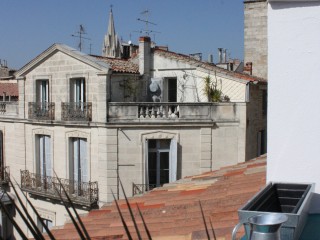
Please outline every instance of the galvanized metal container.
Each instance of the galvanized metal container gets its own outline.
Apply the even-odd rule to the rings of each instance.
[[[287,214],[288,220],[281,226],[281,239],[290,240],[298,240],[301,233],[305,225],[307,218],[309,206],[311,201],[312,193],[314,190],[314,184],[286,183],[269,183],[266,187],[259,192],[242,207],[238,212],[240,222],[247,222],[250,217],[258,215],[277,212]],[[249,234],[249,226],[245,226],[247,237]]]

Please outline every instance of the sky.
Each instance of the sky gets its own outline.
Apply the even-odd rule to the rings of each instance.
[[[206,61],[209,54],[213,54],[215,62],[218,56],[217,47],[226,48],[230,57],[243,59],[243,0],[237,0],[1,0],[0,9],[0,59],[7,61],[8,67],[16,69],[20,68],[55,43],[63,43],[74,48],[78,47],[79,39],[71,35],[77,35],[81,23],[87,33],[83,36],[91,40],[84,40],[83,52],[92,54],[101,55],[103,39],[107,29],[110,9],[112,5],[116,31],[119,37],[126,42],[130,40],[134,43],[138,43],[139,36],[146,34],[140,32],[146,29],[145,24],[137,19],[146,19],[146,15],[141,13],[146,10],[150,11],[147,20],[157,25],[149,24],[150,38],[155,41],[157,45],[168,46],[170,51],[186,54],[201,53]]]

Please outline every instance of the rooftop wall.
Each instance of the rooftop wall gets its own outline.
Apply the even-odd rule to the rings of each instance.
[[[318,108],[320,104],[319,92],[320,84],[319,78],[320,74],[320,69],[316,66],[320,55],[320,33],[318,30],[320,27],[320,2],[270,2],[268,9],[268,41],[269,49],[268,53],[269,57],[269,87],[268,138],[268,158],[267,181],[316,182],[316,191],[320,193],[320,180],[319,171],[320,167],[319,154],[319,145],[320,133],[319,129],[320,115]]]

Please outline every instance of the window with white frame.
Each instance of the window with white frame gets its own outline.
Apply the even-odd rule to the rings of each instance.
[[[47,104],[49,101],[49,81],[45,79],[43,80],[36,80],[36,102],[41,104],[41,106],[46,106],[46,102]]]
[[[151,186],[161,186],[166,183],[176,181],[177,177],[177,143],[175,139],[150,139],[146,141],[146,183]]]
[[[83,78],[74,78],[70,79],[70,102],[78,103],[82,103],[86,101],[85,96],[85,90],[86,88],[85,83],[85,79]]]
[[[49,230],[53,227],[53,221],[49,219],[42,218],[43,223],[47,226]],[[46,233],[46,231],[43,225],[42,224],[40,219],[38,217],[37,221],[37,225],[39,229],[42,233]]]
[[[36,136],[35,143],[35,147],[36,167],[36,174],[40,176],[41,180],[42,181],[38,183],[42,185],[41,186],[46,188],[48,183],[48,177],[52,177],[52,169],[51,148],[51,137],[47,135],[43,135],[37,134]]]
[[[82,195],[82,184],[83,182],[87,182],[89,181],[88,170],[87,147],[87,139],[83,138],[77,138],[74,137],[70,138],[70,159],[69,164],[70,168],[69,173],[70,179],[73,183],[73,193],[78,195]]]

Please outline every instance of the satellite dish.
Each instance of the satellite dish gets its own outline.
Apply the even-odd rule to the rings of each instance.
[[[131,44],[133,42],[130,40],[129,39],[128,44]]]
[[[151,92],[155,92],[159,89],[159,85],[154,81],[152,81],[152,82],[149,87],[149,88]]]

